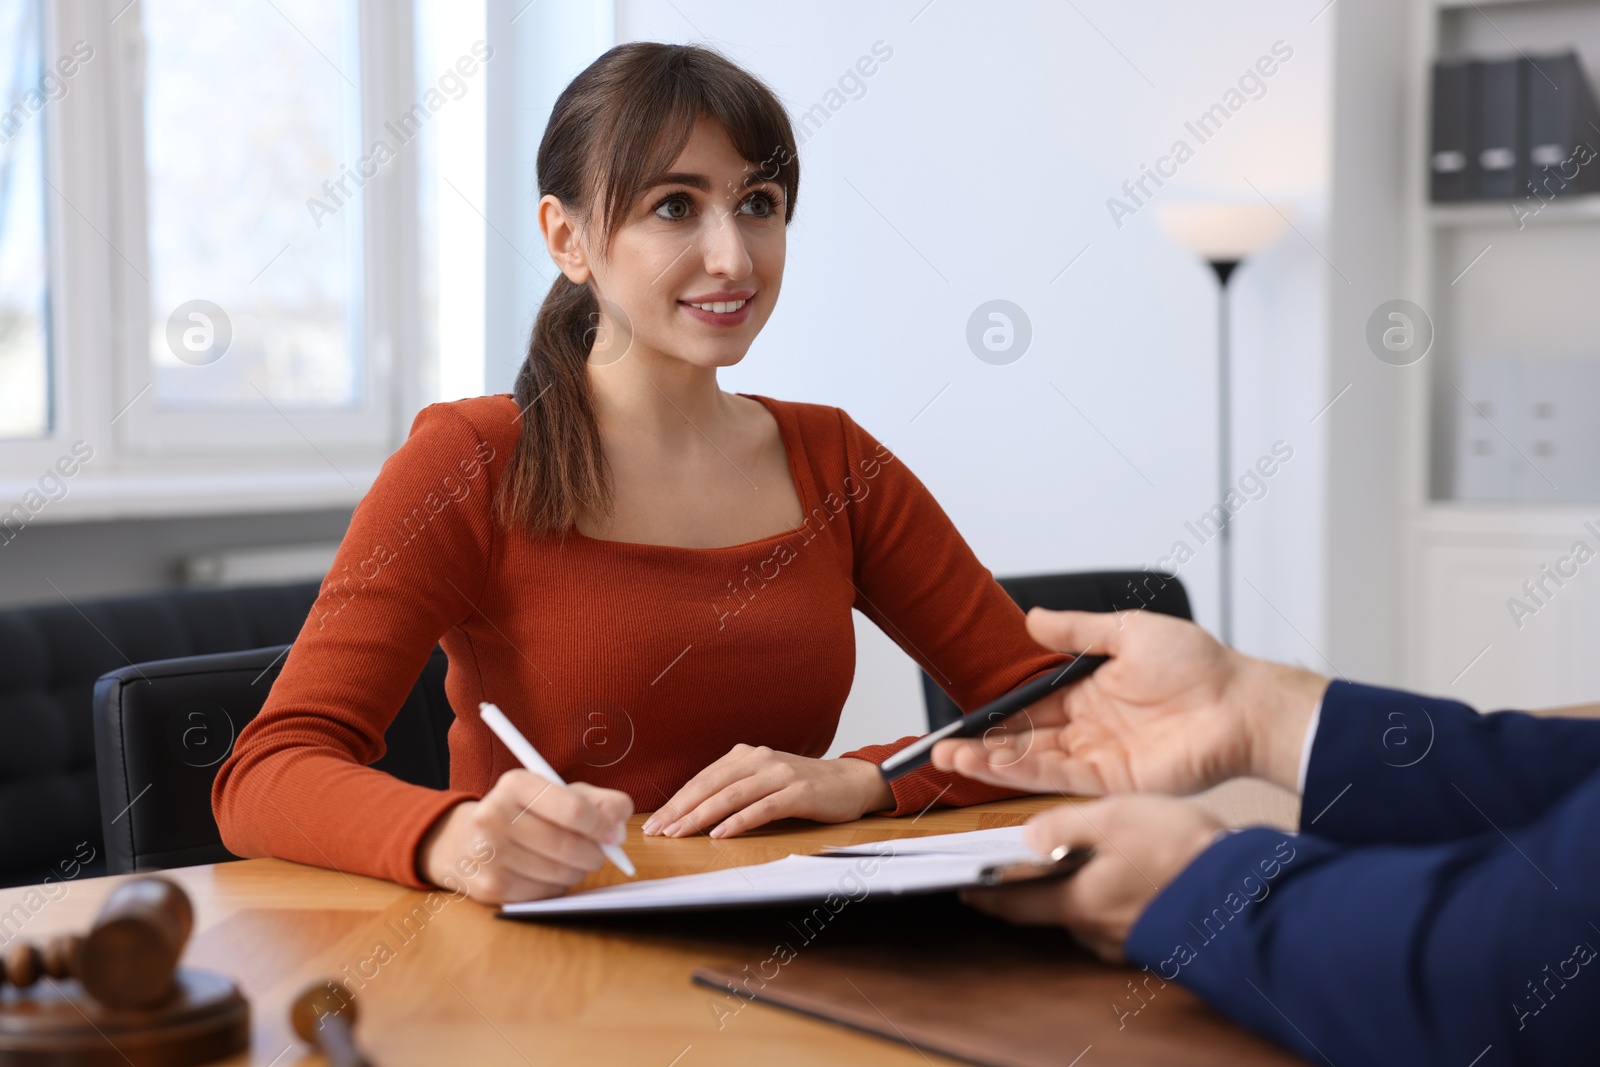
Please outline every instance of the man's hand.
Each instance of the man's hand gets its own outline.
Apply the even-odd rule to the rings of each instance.
[[[1122,792],[1194,793],[1241,774],[1264,777],[1294,791],[1304,732],[1327,680],[1309,672],[1247,657],[1225,647],[1192,622],[1144,611],[1120,613],[1055,612],[1035,608],[1028,616],[1029,634],[1049,649],[1107,655],[1112,659],[1089,676],[1027,709],[1032,728],[1016,732],[991,731],[991,738],[942,741],[932,753],[935,766],[998,785],[1041,792],[1088,795]]]
[[[1215,839],[1223,824],[1187,802],[1164,797],[1124,796],[1088,803],[1063,805],[1034,816],[1027,825],[1025,841],[1042,855],[1059,846],[1095,848],[1097,854],[1079,871],[1067,879],[962,893],[962,900],[978,909],[1019,925],[1064,925],[1087,947],[1107,961],[1122,961],[1124,940],[1151,901]]]
[[[644,834],[677,837],[706,832],[713,838],[732,836],[780,818],[796,817],[825,822],[851,821],[869,812],[894,807],[894,796],[874,764],[853,758],[813,759],[741,743],[688,782],[643,824]]]

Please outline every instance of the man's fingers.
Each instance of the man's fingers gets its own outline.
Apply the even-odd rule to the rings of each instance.
[[[1061,727],[1070,722],[1072,717],[1068,705],[1067,697],[1076,686],[1070,686],[1066,689],[1052,692],[1016,714],[989,728],[987,735],[999,737],[1016,733]]]
[[[1045,880],[1005,887],[963,891],[961,900],[982,911],[1018,925],[1066,926],[1081,942],[1103,957],[1112,958],[1119,949],[1099,936],[1104,902],[1096,900],[1093,892],[1086,888],[1085,875],[1092,879],[1103,872],[1095,870],[1097,865],[1113,862],[1105,857],[1095,857],[1079,871],[1065,880]]]
[[[1096,812],[1103,809],[1103,802],[1079,804],[1064,804],[1037,814],[1030,818],[1024,829],[1024,841],[1036,852],[1044,856],[1062,845],[1072,848],[1097,847],[1105,841],[1103,835],[1095,828],[1099,820],[1095,818]]]
[[[1033,748],[1022,748],[1029,739],[1024,735],[1015,748],[989,749],[980,740],[953,740],[940,742],[934,749],[934,763],[939,769],[953,771],[965,777],[1003,787],[1061,794],[1098,796],[1108,791],[1098,769],[1086,761],[1070,756],[1054,747],[1054,740],[1046,737],[1032,739]]]
[[[1027,613],[1027,629],[1035,641],[1054,651],[1108,655],[1116,655],[1120,650],[1124,623],[1117,613],[1069,611],[1055,611],[1036,607]]]
[[[999,786],[1023,789],[1040,789],[1040,759],[1017,761],[1000,762],[993,760],[991,753],[975,742],[942,742],[936,746],[934,764],[940,769],[953,771],[965,777]]]
[[[962,901],[981,911],[1014,924],[1023,925],[1063,925],[1065,918],[1062,903],[1062,887],[1059,883],[1047,880],[1032,885],[1024,884],[1010,887],[964,891],[961,896]]]
[[[981,768],[998,772],[1038,759],[1053,750],[1053,743],[1038,740],[1031,732],[1005,736],[1003,743],[997,744],[987,738],[947,739],[936,744],[932,754],[935,767],[947,770],[954,769],[965,773],[969,769]],[[1034,751],[1035,743],[1040,744],[1039,751]]]

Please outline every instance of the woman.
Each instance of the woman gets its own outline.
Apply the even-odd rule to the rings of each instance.
[[[837,409],[721,392],[715,372],[742,360],[777,300],[799,177],[792,129],[780,104],[759,81],[713,52],[692,47],[637,42],[612,49],[579,75],[557,100],[538,154],[539,224],[560,274],[543,303],[513,393],[427,407],[357,510],[323,590],[260,716],[242,731],[214,786],[213,805],[226,845],[238,855],[272,855],[414,885],[450,885],[489,903],[558,894],[602,864],[598,843],[619,841],[632,808],[657,808],[644,833],[734,835],[783,816],[843,822],[873,811],[912,812],[1010,794],[928,769],[886,787],[874,765],[911,738],[824,761],[853,677],[853,606],[875,620],[966,708],[992,698],[1061,660],[1029,640],[1022,616],[905,465]],[[404,783],[367,765],[382,754],[384,732],[437,641],[449,656],[451,789],[440,792]],[[478,718],[479,701],[497,702],[564,778],[585,783],[558,788],[521,769]]]

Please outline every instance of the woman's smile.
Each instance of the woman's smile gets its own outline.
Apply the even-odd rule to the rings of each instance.
[[[750,290],[712,292],[694,296],[678,301],[680,307],[693,317],[712,326],[729,327],[741,325],[750,317],[755,292]]]

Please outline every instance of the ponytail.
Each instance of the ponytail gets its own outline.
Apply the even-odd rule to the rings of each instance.
[[[562,534],[583,514],[604,514],[610,511],[610,480],[587,378],[588,356],[600,309],[592,290],[559,274],[541,305],[532,332],[527,356],[517,376],[512,396],[519,409],[522,427],[499,499],[501,521],[534,534]]]

